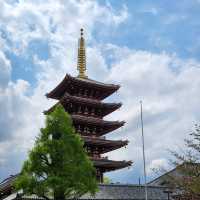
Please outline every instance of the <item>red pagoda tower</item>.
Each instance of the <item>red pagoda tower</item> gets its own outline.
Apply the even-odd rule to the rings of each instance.
[[[89,156],[93,162],[96,169],[96,175],[99,182],[103,182],[103,173],[119,169],[130,166],[133,163],[130,161],[114,161],[102,156],[102,154],[109,152],[127,145],[128,141],[127,140],[123,141],[119,140],[120,141],[107,140],[105,137],[106,134],[119,128],[123,126],[125,122],[113,121],[105,121],[103,117],[111,113],[117,109],[121,107],[121,103],[105,103],[101,100],[103,100],[119,89],[120,85],[107,84],[96,81],[90,79],[85,75],[86,69],[86,63],[85,42],[83,36],[83,29],[81,29],[81,36],[79,40],[78,53],[78,64],[77,68],[79,73],[78,77],[73,77],[68,74],[66,74],[64,78],[60,84],[54,89],[50,92],[46,94],[47,97],[58,100],[58,103],[61,103],[67,112],[71,115],[76,132],[80,134],[85,143],[85,147],[87,151]],[[56,104],[44,113],[51,112],[57,104]]]

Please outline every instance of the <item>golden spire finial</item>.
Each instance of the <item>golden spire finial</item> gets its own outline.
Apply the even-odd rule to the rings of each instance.
[[[81,27],[80,32],[81,30],[81,36],[79,40],[78,49],[78,59],[77,68],[79,72],[79,73],[78,77],[83,78],[87,78],[86,74],[85,76],[86,66],[86,58],[85,45],[85,41],[83,37],[83,30]]]

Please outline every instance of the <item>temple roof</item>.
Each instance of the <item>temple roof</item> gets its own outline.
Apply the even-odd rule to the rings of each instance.
[[[118,184],[114,183],[112,184],[99,184],[99,188],[98,192],[94,196],[87,194],[83,195],[80,199],[89,200],[87,199],[95,200],[93,199],[106,200],[145,200],[145,186],[140,184]],[[166,187],[162,187],[148,186],[148,200],[168,200],[168,195],[164,192],[169,189]]]
[[[120,103],[105,103],[97,100],[91,99],[86,98],[82,97],[73,96],[67,93],[65,93],[65,94],[61,99],[60,101],[62,104],[64,106],[71,102],[77,104],[82,105],[86,105],[94,107],[101,109],[102,114],[101,112],[102,117],[103,117],[109,114],[117,109],[121,107],[122,104]],[[58,103],[51,107],[49,110],[45,111],[45,114],[51,112],[59,102]]]
[[[95,89],[101,91],[101,96],[98,98],[101,100],[107,97],[119,89],[120,86],[119,85],[100,83],[102,82],[95,81],[91,79],[85,78],[73,77],[68,74],[66,74],[66,75],[62,81],[50,92],[45,95],[49,98],[58,99],[59,99],[62,97],[67,90],[68,87],[77,85],[76,86],[89,89]]]
[[[1,182],[0,183],[0,198],[1,200],[1,195],[4,195],[9,194],[13,187],[13,182],[15,181],[19,174],[15,174],[17,175],[12,175],[9,177],[5,179]]]
[[[99,184],[98,186],[98,190],[95,194],[95,196],[92,195],[88,193],[85,194],[81,197],[77,199],[88,200],[138,200],[145,200],[145,186],[141,184],[128,184],[113,183],[109,184]],[[158,186],[148,186],[147,191],[148,189],[148,200],[168,200],[168,194],[165,192],[171,190],[171,188]],[[21,195],[17,197],[17,192],[12,191],[14,192],[8,196],[5,200],[44,200],[44,198],[39,197],[35,195],[28,195],[30,196],[25,195]],[[177,192],[175,191],[179,191],[175,187],[174,192],[175,193]]]
[[[106,172],[115,170],[120,169],[131,166],[132,165],[132,161],[116,161],[105,159],[101,158],[103,159],[96,159],[92,158],[92,160],[94,164],[95,167],[100,168]]]
[[[97,118],[91,117],[87,117],[80,115],[74,114],[76,115],[72,114],[71,116],[72,116],[73,123],[76,124],[92,125],[97,127],[101,127],[102,128],[102,132],[98,133],[98,135],[102,135],[106,133],[110,132],[124,125],[126,123],[123,121],[107,121]]]
[[[124,125],[126,123],[123,121],[108,121],[97,118],[91,117],[86,117],[81,115],[75,114],[73,114],[71,115],[74,122],[78,121],[79,122],[83,122],[87,124],[95,125],[100,126],[116,126],[120,127]]]
[[[104,153],[106,153],[119,148],[127,145],[128,144],[128,140],[123,141],[121,140],[114,141],[112,140],[107,140],[103,138],[96,137],[82,136],[82,137],[84,141],[86,146],[93,146],[101,148],[101,154]]]

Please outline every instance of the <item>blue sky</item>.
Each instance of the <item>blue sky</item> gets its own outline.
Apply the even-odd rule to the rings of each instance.
[[[121,24],[113,29],[108,31],[101,30],[102,23],[97,24],[91,35],[96,41],[98,43],[113,43],[121,47],[125,46],[131,49],[149,51],[157,53],[165,52],[176,55],[181,58],[194,58],[199,60],[200,54],[199,55],[200,47],[199,42],[200,26],[199,20],[200,14],[200,10],[198,1],[182,1],[181,3],[178,1],[135,1],[109,1],[98,1],[100,5],[107,5],[111,6],[115,13],[118,14],[123,7],[127,9],[128,16],[126,22]],[[15,66],[12,75],[12,79],[15,80],[22,78],[29,81],[33,86],[35,81],[32,73],[36,73],[32,64],[33,55],[37,54],[40,59],[45,60],[50,56],[48,41],[45,41],[45,37],[41,39],[34,40],[29,43],[26,54],[17,56],[12,52],[8,52],[7,55]],[[30,26],[33,30],[35,25],[30,23]],[[6,37],[6,32],[2,32],[2,36]],[[55,25],[52,30],[56,29]]]
[[[122,86],[118,93],[106,101],[119,101],[123,103],[123,107],[118,111],[107,117],[111,120],[123,120],[127,122],[124,128],[110,134],[107,138],[118,139],[127,139],[131,141],[128,148],[109,153],[111,159],[131,160],[135,162],[130,169],[126,169],[107,174],[114,182],[137,183],[142,174],[142,165],[141,140],[139,118],[139,100],[144,100],[144,115],[146,138],[148,181],[156,176],[151,169],[159,166],[170,168],[168,161],[170,156],[167,149],[179,149],[183,147],[183,140],[193,128],[194,124],[199,122],[199,102],[200,46],[200,1],[196,0],[186,1],[170,1],[160,0],[138,1],[134,0],[122,1],[111,0],[103,1],[56,1],[50,0],[46,1],[36,0],[20,1],[0,0],[0,7],[2,11],[0,15],[0,109],[0,125],[1,129],[0,142],[0,180],[19,171],[28,151],[32,146],[40,128],[43,124],[44,118],[41,112],[56,102],[46,99],[44,95],[58,84],[63,78],[65,73],[76,75],[77,42],[80,28],[84,27],[87,46],[87,72],[90,78],[111,83],[116,83]]]
[[[97,24],[92,32],[92,36],[96,41],[98,43],[112,43],[122,47],[126,46],[131,49],[150,51],[156,53],[166,52],[171,54],[175,54],[181,58],[194,58],[199,61],[200,57],[200,43],[199,39],[200,29],[200,25],[199,21],[200,13],[199,3],[197,0],[176,2],[172,1],[128,1],[109,1],[98,1],[100,5],[104,6],[106,5],[111,7],[117,15],[123,7],[125,8],[128,14],[127,21],[123,23],[111,30],[108,28],[101,30],[102,22]],[[12,79],[15,80],[22,78],[30,82],[34,86],[35,81],[34,77],[35,69],[33,64],[33,55],[37,55],[42,60],[48,59],[50,55],[48,43],[44,38],[30,41],[26,50],[26,54],[16,56],[13,52],[7,52],[7,55],[15,67],[12,72]],[[1,32],[2,37],[10,38],[5,31],[7,29],[2,27]],[[29,23],[30,28],[34,30],[34,23]],[[51,30],[57,29],[55,25]]]
[[[124,23],[116,29],[111,32],[108,37],[102,38],[100,34],[96,37],[101,38],[103,42],[113,41],[117,44],[121,46],[127,46],[131,48],[136,49],[152,51],[158,53],[165,51],[170,53],[174,53],[183,58],[188,58],[193,57],[199,60],[199,45],[195,42],[199,40],[198,36],[200,31],[199,22],[199,10],[198,1],[176,1],[158,1],[160,0],[152,1],[136,1],[109,1],[112,6],[116,9],[119,9],[122,5],[126,5],[128,12],[130,17],[127,19],[126,23]]]

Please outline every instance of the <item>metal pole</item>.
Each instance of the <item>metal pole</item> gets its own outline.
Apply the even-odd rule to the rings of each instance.
[[[143,112],[142,101],[140,101],[141,115],[141,124],[142,136],[142,140],[143,154],[143,160],[144,174],[145,188],[145,200],[148,200],[147,188],[146,173],[146,164],[145,155],[145,151],[144,136],[143,121]]]

